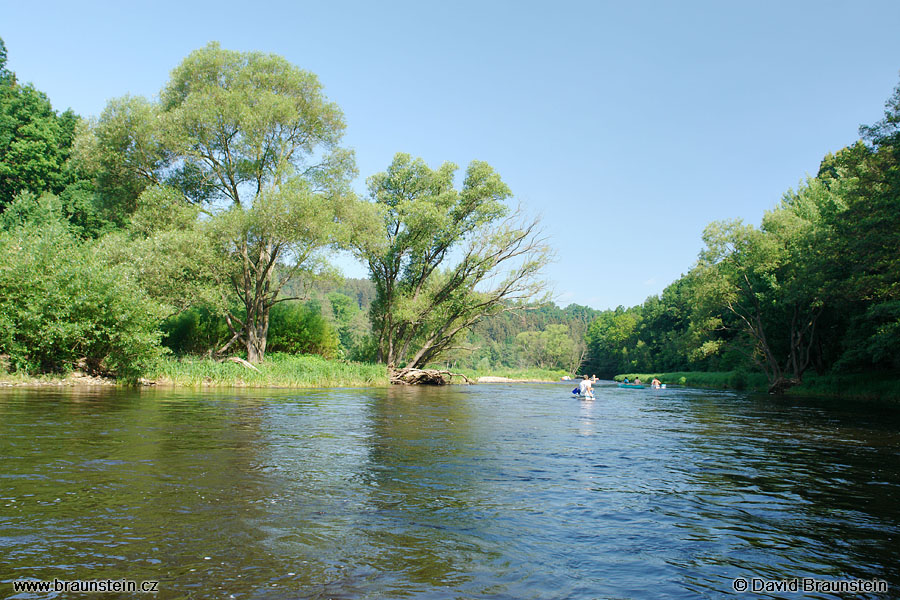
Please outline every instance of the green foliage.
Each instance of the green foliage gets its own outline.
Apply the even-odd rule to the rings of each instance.
[[[240,342],[251,360],[262,360],[267,349],[375,359],[413,366],[435,363],[495,372],[538,365],[602,374],[659,370],[679,374],[677,380],[700,382],[697,371],[709,371],[716,385],[755,388],[762,369],[783,386],[798,383],[810,369],[821,375],[836,370],[897,372],[900,337],[900,86],[893,92],[880,122],[860,128],[863,139],[823,159],[817,176],[788,191],[756,228],[739,222],[713,222],[704,233],[705,247],[695,268],[640,306],[606,311],[528,303],[541,288],[536,276],[549,257],[533,223],[522,222],[505,206],[511,192],[488,164],[472,162],[459,189],[453,184],[457,167],[449,162],[432,171],[424,162],[399,153],[387,170],[368,179],[370,202],[358,203],[348,184],[355,173],[352,153],[338,147],[346,124],[338,107],[326,99],[316,77],[271,54],[230,52],[214,44],[190,54],[174,71],[158,102],[130,96],[112,100],[96,122],[86,122],[70,111],[57,115],[43,92],[17,82],[0,39],[0,351],[20,371],[64,370],[83,358],[94,368],[132,376],[160,354],[159,336],[177,353],[204,353]],[[327,249],[349,245],[369,266],[373,280],[325,284]],[[198,363],[197,370],[238,369],[236,365]],[[281,302],[288,297],[314,298],[314,303]]]
[[[542,368],[554,368],[568,371],[572,370],[574,343],[569,334],[569,328],[565,325],[558,324],[556,325],[549,325],[542,331],[529,331],[518,334],[516,338],[517,344],[522,350],[529,363]]]
[[[4,41],[0,37],[0,85],[9,85],[14,75],[6,69],[7,61],[7,50]]]
[[[713,371],[641,372],[634,372],[618,374],[614,377],[615,382],[623,382],[626,377],[632,382],[636,378],[640,378],[643,384],[649,385],[653,378],[657,378],[668,387],[674,384],[683,386],[720,389],[736,389],[758,391],[765,391],[768,385],[766,376],[761,373],[739,370],[733,371]]]
[[[220,347],[229,338],[229,332],[224,319],[218,312],[205,307],[191,307],[168,318],[161,325],[164,345],[179,356],[190,354],[206,354]]]
[[[335,358],[338,354],[339,342],[338,336],[328,321],[323,317],[320,305],[315,300],[306,303],[294,302],[279,303],[272,307],[270,319],[269,349],[273,352],[282,352],[294,354],[316,354],[329,359]]]
[[[588,325],[600,312],[585,306],[572,304],[562,309],[550,301],[519,306],[520,310],[502,312],[487,316],[474,324],[460,341],[458,347],[444,353],[440,363],[445,368],[468,373],[492,374],[507,370],[528,368],[536,366],[535,359],[522,344],[517,342],[518,335],[525,332],[541,332],[552,326],[563,326],[567,332],[568,340],[557,340],[572,350],[571,354],[561,362],[561,368],[569,375],[579,372],[585,348],[584,337]]]
[[[6,68],[6,49],[0,39],[0,212],[20,192],[39,194],[46,192],[60,194],[67,185],[75,181],[74,175],[66,166],[72,147],[76,129],[81,119],[70,110],[57,115],[46,95],[30,85],[19,85],[15,75]]]
[[[339,339],[331,323],[325,318],[318,301],[299,302],[291,301],[276,304],[270,312],[270,322],[269,347],[271,351],[292,354],[316,354],[330,359],[339,356]],[[225,319],[220,312],[204,307],[191,307],[166,319],[160,327],[165,335],[164,342],[176,355],[209,354],[223,345],[231,337]],[[236,314],[242,314],[237,310],[232,310]]]
[[[627,310],[620,306],[614,311],[605,311],[593,321],[587,331],[586,338],[589,351],[588,370],[592,373],[596,373],[603,377],[608,377],[624,369],[633,368],[633,360],[630,355],[638,340],[636,336],[640,320],[640,311],[639,307]]]
[[[705,248],[696,267],[665,290],[660,298],[650,297],[642,306],[603,313],[588,329],[588,365],[602,373],[658,369],[690,369],[695,381],[697,371],[735,369],[718,384],[753,387],[761,369],[767,373],[772,391],[782,391],[791,384],[802,394],[810,387],[803,384],[808,369],[814,370],[819,381],[825,372],[846,370],[871,371],[872,367],[895,373],[900,369],[896,350],[900,342],[900,186],[900,85],[886,104],[884,119],[860,130],[865,139],[824,158],[816,177],[787,192],[775,209],[766,213],[758,229],[736,221],[711,223],[704,233]]]
[[[138,200],[144,190],[155,183],[161,183],[158,173],[163,167],[167,156],[161,140],[158,126],[160,115],[155,105],[144,98],[127,96],[110,101],[97,122],[84,124],[76,130],[73,146],[71,165],[73,169],[93,181],[97,194],[97,204],[104,218],[121,226],[126,225],[138,206]]]
[[[330,292],[327,297],[344,356],[362,360],[368,356],[374,357],[366,346],[371,337],[371,329],[366,312],[361,310],[356,300],[345,294],[338,292]]]
[[[159,307],[144,294],[125,270],[108,265],[99,260],[92,245],[80,242],[49,197],[39,200],[24,195],[17,200],[11,211],[16,214],[42,214],[41,220],[31,219],[0,231],[0,353],[8,354],[14,367],[31,373],[64,371],[83,358],[88,369],[98,372],[113,372],[122,377],[134,377],[162,354],[157,321],[161,315]],[[23,204],[37,205],[26,208]]]
[[[837,364],[841,369],[868,370],[874,367],[898,370],[894,349],[900,345],[900,329],[897,325],[896,305],[900,300],[900,230],[897,226],[900,211],[900,85],[886,103],[885,118],[871,126],[862,127],[861,132],[868,145],[860,142],[826,159],[820,169],[820,177],[826,185],[840,195],[845,204],[845,210],[826,212],[822,217],[833,233],[823,241],[823,250],[829,258],[825,265],[826,282],[838,316],[833,320],[832,327],[837,338],[844,342],[838,347],[843,351]]]
[[[900,399],[900,380],[893,373],[882,371],[870,371],[861,373],[831,373],[823,375],[812,373],[805,377],[802,383],[787,390],[787,395],[801,397],[834,398],[885,402],[895,405]],[[626,377],[632,380],[637,376],[645,383],[657,377],[669,387],[677,385],[701,388],[747,390],[757,392],[765,392],[769,386],[766,376],[761,373],[738,370],[732,371],[687,372],[662,372],[625,373],[616,375],[614,379],[621,383]]]
[[[0,47],[3,53],[0,69],[0,212],[9,207],[16,195],[24,193],[37,195],[52,193],[59,196],[61,213],[73,224],[72,233],[81,237],[97,237],[110,226],[98,211],[94,190],[90,181],[79,178],[79,173],[71,167],[68,161],[72,153],[76,132],[82,125],[82,120],[70,109],[58,115],[54,112],[48,98],[30,85],[18,85],[15,74],[5,69],[5,47]]]
[[[38,194],[44,191],[60,192],[64,184],[63,167],[65,158],[62,146],[64,142],[64,133],[46,95],[29,85],[21,86],[10,82],[0,85],[0,209],[20,192],[27,191]]]
[[[515,216],[509,218],[505,201],[511,193],[489,165],[475,161],[468,166],[461,190],[455,190],[452,179],[457,167],[449,162],[434,170],[405,154],[397,154],[387,171],[369,177],[368,184],[372,204],[361,207],[356,216],[361,233],[351,241],[358,256],[367,263],[378,294],[370,309],[380,362],[414,367],[429,363],[451,348],[453,341],[483,317],[511,308],[510,302],[526,300],[541,291],[536,276],[548,260],[548,250],[537,237],[536,222],[520,224]],[[456,265],[447,266],[450,255],[460,257]],[[489,285],[492,278],[500,280]]]
[[[343,211],[352,212],[353,197],[348,181],[356,173],[352,153],[338,147],[345,126],[340,108],[325,99],[316,75],[299,69],[277,55],[226,51],[214,43],[189,55],[173,72],[158,105],[133,107],[140,126],[131,125],[126,129],[144,143],[132,146],[142,151],[128,170],[160,184],[166,176],[170,188],[178,189],[188,203],[200,206],[210,217],[205,229],[220,257],[209,269],[224,291],[236,293],[244,315],[230,314],[227,322],[234,333],[231,341],[243,344],[252,363],[262,359],[266,351],[270,308],[277,302],[284,284],[297,275],[322,270],[322,251],[349,235],[341,217]],[[280,262],[286,267],[276,271],[275,265]]]
[[[823,375],[812,374],[804,380],[803,384],[789,390],[789,395],[802,396],[810,396],[818,398],[839,398],[842,402],[848,399],[886,403],[895,408],[900,400],[900,381],[894,372],[881,370],[849,373],[836,372]]]
[[[114,229],[115,225],[104,217],[97,203],[97,195],[91,182],[87,180],[76,180],[65,187],[59,196],[62,206],[63,213],[71,223],[73,232],[80,237],[89,238],[98,238]]]
[[[821,341],[822,324],[828,325],[833,309],[827,277],[828,265],[832,259],[824,249],[826,240],[833,238],[833,230],[825,216],[840,213],[846,206],[837,186],[830,186],[819,180],[809,180],[795,192],[789,191],[775,210],[767,212],[759,230],[738,221],[711,223],[704,232],[705,249],[701,254],[697,269],[698,303],[695,311],[700,318],[731,334],[730,346],[744,350],[751,361],[769,377],[771,391],[781,393],[789,387],[800,383],[809,366],[823,367],[825,358]]]
[[[80,127],[74,137],[72,170],[91,178],[96,191],[95,200],[104,218],[129,229],[130,244],[117,241],[110,252],[122,263],[132,253],[143,285],[176,311],[201,302],[229,314],[226,322],[233,335],[224,349],[238,343],[244,346],[251,362],[262,359],[267,348],[269,311],[290,279],[320,273],[324,267],[324,251],[350,237],[349,222],[355,200],[348,181],[356,174],[353,153],[338,147],[345,126],[340,109],[326,99],[316,76],[300,69],[278,56],[256,52],[232,52],[213,44],[191,53],[174,70],[157,103],[131,95],[111,101],[97,122]],[[234,304],[243,308],[243,316],[229,312]],[[189,239],[197,240],[196,250],[190,247]],[[167,265],[158,256],[172,257]],[[178,287],[186,288],[179,301]]]
[[[847,333],[844,339],[844,351],[836,366],[840,369],[855,370],[867,370],[874,366],[896,371],[900,370],[900,354],[897,350],[900,339],[900,301],[887,301],[872,304],[863,312],[852,317],[847,326]]]

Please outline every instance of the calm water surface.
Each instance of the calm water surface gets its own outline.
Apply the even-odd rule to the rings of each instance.
[[[887,580],[891,598],[900,597],[900,419],[896,411],[696,390],[627,390],[601,385],[593,403],[572,399],[568,384],[247,392],[0,390],[0,597],[47,598],[54,594],[13,594],[13,580],[100,579],[160,580],[158,598],[634,598],[802,597],[798,594],[734,594],[735,577]]]

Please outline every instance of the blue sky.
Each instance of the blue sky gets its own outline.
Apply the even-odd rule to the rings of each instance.
[[[152,97],[164,86],[170,72],[189,52],[215,39],[228,49],[273,52],[318,75],[328,96],[343,108],[348,124],[345,145],[356,149],[361,192],[367,176],[385,169],[397,151],[420,156],[433,166],[449,160],[464,168],[473,159],[487,161],[498,171],[528,212],[540,215],[558,260],[546,271],[560,305],[576,302],[600,309],[638,304],[689,270],[701,248],[701,231],[712,219],[741,218],[756,225],[786,190],[817,170],[821,157],[857,140],[859,125],[875,122],[900,78],[900,2],[519,2],[501,1],[391,2],[27,2],[0,0],[0,32],[9,52],[9,68],[47,94],[58,111],[70,107],[83,116],[99,115],[108,100],[128,93]],[[341,258],[346,275],[366,276],[362,267]]]

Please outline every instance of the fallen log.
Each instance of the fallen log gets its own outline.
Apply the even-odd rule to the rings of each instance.
[[[247,361],[241,358],[237,357],[230,357],[222,360],[227,361],[234,362],[254,371],[259,372],[259,369]]]
[[[391,384],[400,385],[446,385],[452,382],[452,377],[458,377],[463,379],[466,384],[470,383],[470,380],[464,375],[444,370],[428,369],[405,368],[403,369],[391,369],[389,373]]]

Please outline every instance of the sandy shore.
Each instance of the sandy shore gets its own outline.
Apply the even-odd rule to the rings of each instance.
[[[504,377],[490,376],[482,376],[475,381],[478,383],[555,383],[555,380],[537,379],[513,379]]]

